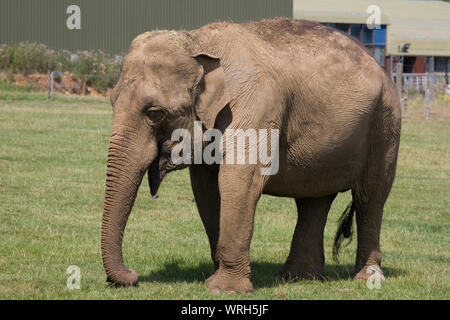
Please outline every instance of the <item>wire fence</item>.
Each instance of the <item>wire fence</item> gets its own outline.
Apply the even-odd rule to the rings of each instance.
[[[424,114],[426,119],[429,119],[430,105],[440,93],[450,93],[450,88],[448,85],[448,75],[444,73],[401,73],[400,71],[399,75],[393,72],[392,77],[396,85],[400,100],[406,111],[406,107],[409,101],[417,97],[422,97],[423,99]]]
[[[438,90],[441,89],[445,89],[446,81],[446,77],[444,73],[403,73],[403,91],[409,94],[424,93],[427,88],[437,87],[434,89]]]
[[[108,96],[111,90],[119,78],[119,74],[106,75],[92,74],[82,74],[66,72],[50,72],[48,75],[48,82],[46,86],[48,93],[48,97],[60,94],[72,94],[83,95],[104,96]]]
[[[89,95],[98,96],[108,96],[120,76],[119,74],[106,75],[92,74],[81,74],[66,72],[50,72],[47,79],[47,83],[45,87],[48,93],[48,98],[58,95],[63,94]]]

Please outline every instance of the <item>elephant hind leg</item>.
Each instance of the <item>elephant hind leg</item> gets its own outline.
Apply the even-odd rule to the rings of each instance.
[[[368,152],[367,159],[365,164],[352,186],[352,191],[356,212],[357,234],[357,252],[355,266],[354,279],[367,279],[377,271],[382,279],[381,263],[380,238],[381,225],[384,206],[391,189],[395,175],[399,147],[401,124],[401,114],[398,96],[391,85],[386,85],[381,100],[374,113],[374,117],[371,122],[372,127],[367,140]]]
[[[375,268],[382,275],[381,266],[380,233],[384,202],[386,199],[371,195],[369,199],[361,200],[358,196],[354,196],[356,211],[357,235],[357,252],[354,273],[354,279],[360,279],[365,280],[370,277],[373,272],[371,270]]]
[[[368,279],[374,272],[378,272],[380,277],[383,277],[381,269],[380,233],[383,211],[384,206],[392,186],[395,174],[395,170],[397,157],[398,145],[393,145],[384,149],[386,151],[375,154],[369,156],[367,167],[363,170],[358,184],[352,190],[353,198],[356,211],[357,237],[357,251],[354,274],[354,279]]]
[[[278,273],[282,278],[314,279],[323,277],[324,260],[323,234],[329,210],[337,194],[333,194],[325,197],[317,198],[296,199],[298,215],[298,219],[293,236],[290,253],[285,264]]]

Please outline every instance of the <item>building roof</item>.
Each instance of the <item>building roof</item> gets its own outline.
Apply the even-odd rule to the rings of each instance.
[[[365,24],[370,14],[366,12],[369,5],[376,5],[380,7],[380,24],[387,24],[386,55],[437,56],[450,56],[450,4],[442,1],[385,0],[317,0],[313,1],[307,0],[294,0],[294,7],[293,18],[298,19],[314,20],[320,22]],[[407,53],[402,52],[401,48],[408,42],[410,46]]]

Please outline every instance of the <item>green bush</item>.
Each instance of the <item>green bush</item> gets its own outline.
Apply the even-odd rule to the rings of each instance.
[[[71,52],[67,50],[59,50],[55,52],[55,67],[53,71],[65,72],[66,71],[72,71],[73,67],[72,63],[71,62]]]
[[[45,73],[49,70],[55,70],[55,51],[47,48],[44,44],[32,43],[25,42],[19,44],[16,49],[14,56],[14,64],[18,71],[24,74],[37,73]]]
[[[13,69],[14,60],[15,46],[10,46],[5,44],[1,44],[0,47],[0,70],[3,71],[10,72],[8,71]]]
[[[71,58],[72,53],[67,50],[54,50],[49,48],[43,44],[28,42],[22,42],[16,45],[0,44],[0,71],[6,72],[8,81],[13,82],[13,73],[21,73],[25,75],[35,73],[47,73],[51,71],[68,72],[74,73],[73,78],[81,80],[83,84],[83,89],[87,85],[92,86],[98,91],[102,92],[109,88],[113,87],[119,77],[121,66],[121,57],[117,58],[107,54],[100,50],[78,51],[75,53],[77,58],[72,63]]]
[[[7,70],[12,69],[14,73],[21,73],[25,74],[36,73],[44,73],[55,68],[56,60],[56,52],[43,44],[26,42],[22,42],[16,45],[2,45],[0,48],[0,69]]]
[[[117,59],[108,55],[100,50],[92,50],[90,51],[79,51],[76,53],[77,57],[72,69],[75,75],[80,77],[81,80],[86,84],[94,87],[94,89],[101,92],[114,86],[119,77],[121,64],[121,59]]]

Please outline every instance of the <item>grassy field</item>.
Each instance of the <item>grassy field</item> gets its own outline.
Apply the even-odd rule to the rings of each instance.
[[[112,119],[111,107],[106,99],[56,97],[51,102],[45,101],[45,94],[28,90],[0,89],[0,299],[216,299],[220,298],[245,299],[450,299],[450,105],[443,96],[431,111],[430,120],[424,121],[420,104],[416,101],[409,107],[404,119],[397,177],[390,197],[386,205],[381,240],[386,278],[380,290],[369,290],[364,283],[350,280],[355,256],[355,241],[342,250],[340,265],[331,260],[331,248],[338,218],[350,199],[348,192],[338,196],[331,210],[325,233],[326,263],[326,281],[284,282],[275,278],[274,274],[287,257],[296,219],[294,200],[263,196],[257,208],[255,231],[251,249],[252,277],[255,290],[252,294],[214,295],[207,292],[204,280],[212,270],[207,239],[194,203],[186,199],[192,197],[187,170],[172,173],[164,181],[157,200],[151,199],[145,178],[127,227],[124,240],[124,256],[126,264],[138,272],[141,280],[139,287],[118,289],[107,286],[100,253],[100,236],[107,151]],[[70,290],[66,287],[67,269],[72,264],[81,268],[81,290]]]

